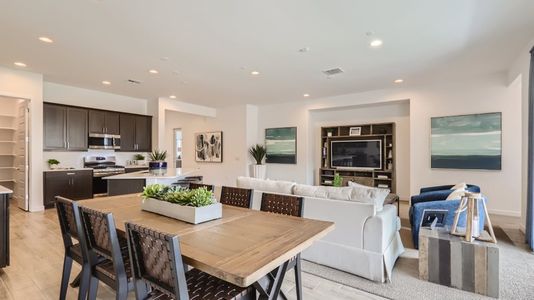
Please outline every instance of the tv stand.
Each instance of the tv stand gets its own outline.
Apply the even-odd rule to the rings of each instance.
[[[342,178],[344,187],[351,181],[374,187],[382,187],[390,189],[391,193],[395,193],[396,188],[395,157],[395,123],[377,123],[373,124],[352,125],[321,127],[321,159],[319,173],[319,185],[332,186],[335,174],[338,173]],[[383,158],[382,168],[376,170],[335,168],[330,165],[330,153],[331,141],[350,140],[368,140],[369,138],[382,140],[382,152]],[[353,135],[359,131],[360,135]],[[358,130],[354,128],[361,128]]]

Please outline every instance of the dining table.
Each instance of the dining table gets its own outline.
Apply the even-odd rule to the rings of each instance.
[[[259,299],[272,299],[285,298],[280,289],[290,261],[296,257],[300,258],[300,253],[334,229],[335,224],[331,222],[290,216],[225,205],[222,205],[222,218],[195,225],[154,213],[142,210],[141,205],[143,199],[139,193],[119,196],[103,197],[79,201],[79,205],[103,212],[111,212],[119,235],[125,235],[125,222],[135,223],[162,232],[178,236],[183,260],[185,264],[223,280],[241,287],[254,286],[259,294]]]

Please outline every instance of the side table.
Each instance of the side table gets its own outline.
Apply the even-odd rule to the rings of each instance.
[[[428,228],[421,228],[419,234],[419,275],[420,279],[447,286],[496,298],[499,298],[499,249],[496,244],[492,243],[477,241],[470,243],[465,241],[462,237],[451,235],[447,229],[443,228],[432,230]]]

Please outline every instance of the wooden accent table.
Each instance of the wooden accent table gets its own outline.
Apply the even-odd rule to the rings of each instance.
[[[478,241],[471,242],[467,242],[461,237],[452,235],[446,230],[442,228],[434,230],[426,228],[421,228],[419,235],[419,275],[420,279],[455,288],[497,298],[499,297],[499,249],[496,244]]]
[[[272,270],[284,270],[287,266],[288,261],[307,248],[315,241],[321,238],[334,229],[334,223],[262,212],[254,210],[223,205],[223,215],[221,219],[195,225],[141,210],[140,205],[142,200],[139,195],[124,195],[79,201],[79,205],[104,212],[112,212],[119,234],[125,234],[125,221],[133,222],[159,231],[179,235],[183,259],[186,264],[226,281],[242,287],[246,287],[254,284],[263,298],[277,299],[285,272],[274,272],[278,276],[268,276]]]

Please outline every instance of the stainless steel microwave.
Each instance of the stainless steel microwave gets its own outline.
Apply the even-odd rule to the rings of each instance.
[[[120,149],[120,135],[104,134],[98,134],[92,133],[88,135],[90,136],[88,141],[89,149]]]

